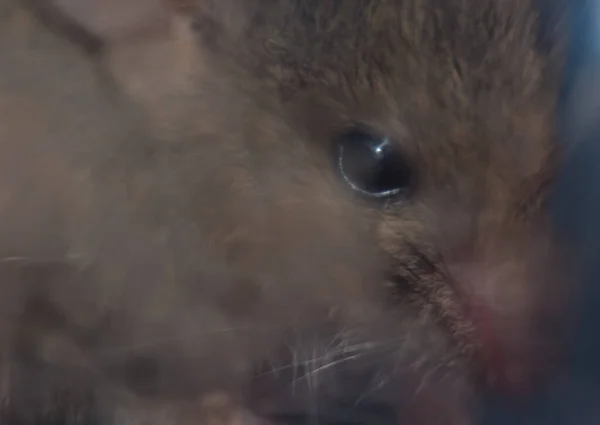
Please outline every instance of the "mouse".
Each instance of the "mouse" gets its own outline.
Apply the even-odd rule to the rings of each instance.
[[[553,123],[563,59],[561,39],[540,47],[538,13],[535,3],[518,1],[360,0],[326,2],[291,0],[233,2],[229,0],[101,2],[95,0],[3,1],[1,94],[1,235],[3,391],[7,421],[15,423],[182,423],[200,422],[293,423],[349,421],[347,412],[392,407],[383,419],[353,415],[356,422],[470,423],[468,404],[481,384],[517,393],[528,387],[552,360],[565,303],[560,251],[545,208],[560,154]]]

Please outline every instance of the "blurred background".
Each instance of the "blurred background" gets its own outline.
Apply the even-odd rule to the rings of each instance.
[[[583,283],[583,293],[574,309],[577,313],[570,333],[568,367],[563,375],[527,403],[516,405],[508,400],[488,399],[482,420],[483,424],[520,424],[577,425],[600,424],[600,319],[600,38],[600,0],[569,0],[567,10],[558,10],[556,0],[539,0],[545,12],[543,18],[550,24],[556,13],[566,13],[572,34],[568,47],[569,62],[563,88],[560,116],[557,123],[567,153],[565,166],[557,183],[552,204],[553,214],[556,227],[574,254],[573,263],[575,274]]]

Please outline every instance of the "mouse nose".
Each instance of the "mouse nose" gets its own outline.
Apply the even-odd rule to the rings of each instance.
[[[521,397],[529,395],[539,386],[550,373],[551,361],[556,353],[554,348],[547,342],[543,347],[540,340],[536,345],[537,336],[532,333],[524,332],[520,329],[516,331],[509,329],[502,329],[502,326],[494,326],[494,318],[481,306],[479,311],[474,307],[474,315],[475,338],[479,340],[476,358],[482,370],[485,383],[492,391],[499,392],[505,395]]]
[[[455,263],[447,266],[461,306],[464,318],[472,331],[469,337],[476,353],[475,357],[482,370],[486,383],[491,389],[511,395],[520,396],[529,394],[548,375],[551,365],[555,364],[557,345],[553,340],[556,335],[542,332],[539,323],[543,320],[538,305],[538,300],[532,292],[533,285],[528,280],[518,264],[492,264],[481,262],[470,263]]]

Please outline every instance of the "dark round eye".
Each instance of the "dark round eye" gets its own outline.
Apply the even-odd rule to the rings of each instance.
[[[354,190],[364,195],[377,198],[407,197],[413,184],[413,171],[406,159],[390,139],[373,135],[366,132],[354,130],[343,134],[337,141],[335,151],[338,171],[346,183]]]

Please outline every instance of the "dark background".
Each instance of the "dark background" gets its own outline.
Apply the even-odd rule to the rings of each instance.
[[[568,367],[564,375],[528,403],[518,405],[509,401],[489,398],[482,420],[484,425],[515,424],[579,425],[600,424],[600,278],[600,179],[600,0],[571,0],[566,11],[572,35],[569,45],[569,61],[564,83],[559,116],[557,120],[561,141],[566,147],[566,163],[559,177],[552,202],[552,211],[556,227],[569,244],[574,256],[575,277],[582,280],[583,289],[575,307],[577,314],[570,336]],[[551,10],[556,0],[539,0],[545,12],[545,17],[551,21]]]

